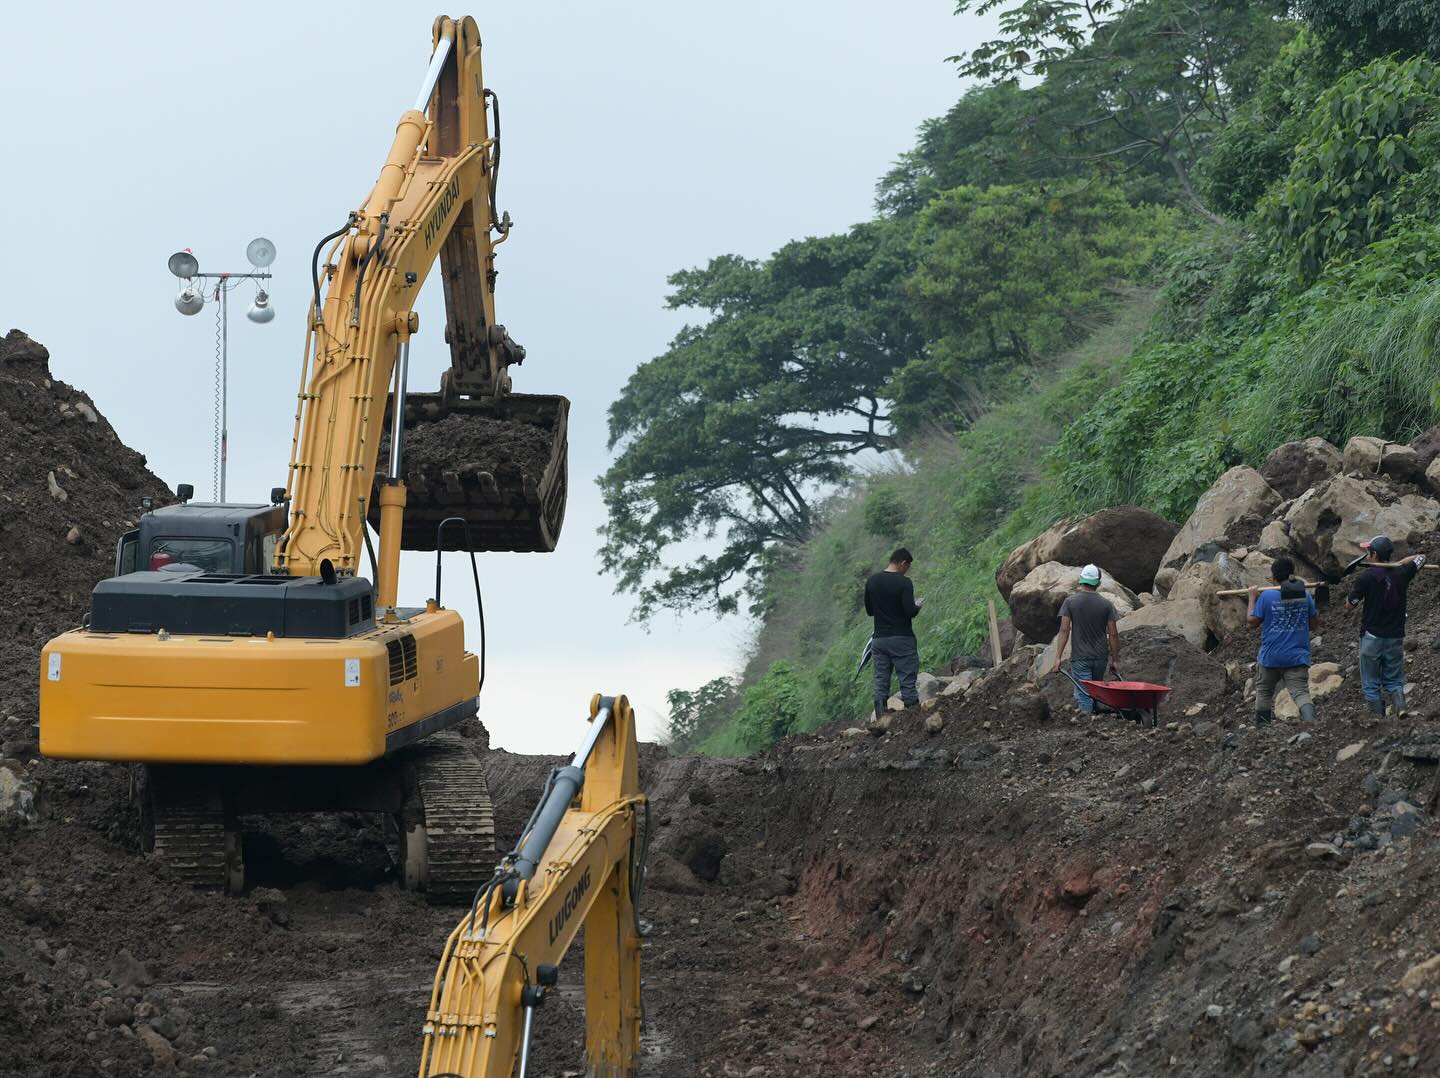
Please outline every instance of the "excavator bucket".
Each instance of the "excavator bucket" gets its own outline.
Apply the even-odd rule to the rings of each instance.
[[[475,551],[547,552],[555,548],[563,522],[567,494],[568,398],[550,395],[510,394],[498,400],[410,392],[406,396],[400,472],[408,490],[400,542],[405,550],[464,550],[473,541]],[[384,437],[379,451],[382,464],[388,460],[391,404],[387,403]],[[379,529],[379,502],[377,490],[370,499],[369,522]],[[461,517],[470,527],[448,526],[437,539],[437,526],[450,517]]]

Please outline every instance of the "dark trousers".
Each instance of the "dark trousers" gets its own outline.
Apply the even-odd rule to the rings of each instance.
[[[902,700],[906,707],[912,707],[920,703],[916,686],[919,669],[919,660],[917,640],[911,636],[879,637],[873,640],[874,686],[875,709],[877,714],[885,712],[890,692],[892,672],[898,675]]]

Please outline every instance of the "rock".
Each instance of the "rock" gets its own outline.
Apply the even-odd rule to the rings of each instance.
[[[862,1031],[866,1031],[874,1027],[881,1020],[879,1015],[872,1014],[860,1019],[857,1023],[857,1028]]]
[[[1410,967],[1398,982],[1398,986],[1401,991],[1414,991],[1425,987],[1440,978],[1440,953],[1430,958]]]
[[[1261,532],[1256,545],[1259,550],[1269,555],[1278,556],[1289,552],[1291,546],[1289,533],[1287,528],[1282,520],[1274,520],[1267,524]]]
[[[140,1039],[150,1051],[156,1069],[174,1069],[177,1063],[178,1056],[173,1047],[168,1040],[150,1026],[143,1026],[137,1032]]]
[[[1178,569],[1171,567],[1165,567],[1157,571],[1153,588],[1155,596],[1161,600],[1168,598],[1169,591],[1178,575]]]
[[[842,731],[840,736],[845,739],[850,740],[855,740],[863,738],[867,736],[867,731],[860,727],[849,727]]]
[[[924,725],[926,732],[932,735],[940,733],[943,730],[945,723],[943,716],[937,712],[931,714],[926,717]]]
[[[164,1015],[157,1015],[149,1023],[153,1029],[168,1041],[174,1041],[179,1034],[179,1027],[173,1019]]]
[[[105,1026],[115,1028],[125,1025],[130,1025],[134,1020],[134,1008],[119,999],[105,1005],[101,1012],[101,1019]]]
[[[1310,858],[1318,860],[1333,859],[1342,859],[1342,851],[1332,843],[1323,842],[1312,842],[1305,847],[1305,852]]]
[[[54,471],[47,472],[47,485],[50,495],[57,500],[63,502],[68,501],[68,494],[60,485],[56,480]]]
[[[1027,687],[1008,698],[1007,709],[1014,719],[1027,723],[1042,723],[1050,718],[1050,710],[1048,700],[1037,689]]]
[[[705,893],[706,887],[690,870],[669,854],[661,851],[654,851],[649,856],[646,869],[646,884],[660,891],[677,894],[696,895]]]
[[[1292,954],[1281,960],[1277,967],[1277,972],[1282,975],[1288,974],[1298,960],[1299,956]]]
[[[1427,462],[1412,446],[1390,443],[1378,438],[1360,436],[1353,438],[1346,444],[1341,465],[1346,473],[1359,473],[1365,476],[1387,475],[1402,482],[1418,484],[1424,482]]]
[[[967,692],[982,675],[983,671],[976,669],[968,669],[953,677],[942,691],[941,696],[952,696]]]
[[[1344,762],[1352,758],[1360,752],[1365,746],[1366,742],[1361,741],[1349,744],[1337,751],[1336,756],[1336,763]]]
[[[1080,567],[1054,562],[1048,562],[1035,568],[1012,589],[1009,599],[1011,618],[1016,628],[1032,640],[1050,640],[1059,630],[1060,608],[1066,598],[1077,591]],[[1132,592],[1106,574],[1098,591],[1114,605],[1118,616],[1123,617],[1137,609],[1139,604]]]
[[[153,982],[153,977],[145,964],[137,959],[126,949],[121,949],[114,958],[108,978],[113,984],[134,988],[149,987]]]
[[[966,654],[954,657],[947,665],[944,672],[947,676],[954,677],[970,670],[979,669],[987,666],[978,655]]]
[[[1342,470],[1343,456],[1339,449],[1321,437],[1314,437],[1303,440],[1285,443],[1272,451],[1258,471],[1272,488],[1284,498],[1293,498],[1319,483],[1336,475]]]
[[[94,424],[98,422],[98,415],[94,409],[87,403],[83,401],[78,401],[74,403],[74,410],[84,418],[87,423]]]
[[[13,761],[2,761],[0,765],[0,822],[16,822],[27,825],[36,823],[39,817],[36,804],[37,792],[35,785],[24,773],[19,764]]]
[[[1362,552],[1358,544],[1376,534],[1390,535],[1402,557],[1408,549],[1422,544],[1440,523],[1440,504],[1425,496],[1409,494],[1395,498],[1384,480],[1362,480],[1342,474],[1297,498],[1285,517],[1296,551],[1327,576],[1338,576],[1345,565]]]
[[[893,713],[888,712],[873,718],[866,724],[866,730],[872,735],[877,737],[882,736],[890,731],[893,721]]]
[[[1198,501],[1192,514],[1176,535],[1163,556],[1162,565],[1177,567],[1189,559],[1199,547],[1208,543],[1223,543],[1238,524],[1248,521],[1263,521],[1283,500],[1266,482],[1259,472],[1247,466],[1237,466],[1224,473]]]
[[[1440,762],[1440,734],[1434,733],[1428,733],[1419,735],[1401,747],[1401,753],[1406,759],[1418,762]]]
[[[1130,591],[1149,591],[1164,554],[1178,530],[1176,525],[1147,510],[1133,506],[1119,506],[1104,509],[1078,520],[1063,520],[1010,554],[996,573],[997,586],[1007,602],[1015,585],[1037,567],[1048,562],[1080,566],[1094,563]]]
[[[1410,445],[1417,453],[1423,466],[1428,467],[1440,454],[1440,425],[1428,429],[1413,440]]]
[[[80,529],[72,526],[65,535],[65,542],[70,545],[76,545],[80,543],[82,537]]]
[[[1206,1011],[1206,1017],[1211,1020],[1216,1020],[1223,1016],[1224,1012],[1224,1008],[1217,1004],[1212,1004],[1207,1006]]]
[[[1061,886],[1061,892],[1064,898],[1074,905],[1083,906],[1096,891],[1097,887],[1090,872],[1082,871],[1074,874],[1065,879]]]
[[[1391,835],[1396,838],[1407,838],[1413,835],[1420,829],[1422,822],[1420,815],[1412,806],[1402,802],[1393,807],[1394,814],[1390,831]]]
[[[938,697],[946,686],[942,680],[931,674],[922,671],[917,677],[916,688],[922,702]]]
[[[1319,700],[1330,696],[1344,686],[1346,678],[1340,673],[1339,665],[1332,662],[1315,663],[1309,668],[1308,681],[1309,692],[1313,699]]]
[[[1184,567],[1170,591],[1169,602],[1177,602],[1189,599],[1200,602],[1206,633],[1216,641],[1223,642],[1240,632],[1249,632],[1247,617],[1247,602],[1244,596],[1219,596],[1216,592],[1268,584],[1271,559],[1257,553],[1247,561],[1239,560],[1222,551],[1201,551]],[[1214,555],[1202,561],[1202,554]]]
[[[1440,458],[1436,458],[1427,467],[1425,474],[1425,485],[1433,492],[1440,493]]]
[[[1169,601],[1142,608],[1122,617],[1117,627],[1123,637],[1139,629],[1159,628],[1179,634],[1194,647],[1201,649],[1216,643],[1208,630],[1203,605],[1194,598],[1178,601]]]
[[[270,921],[280,927],[288,927],[292,921],[285,894],[276,888],[257,887],[250,896],[259,911],[267,916]]]

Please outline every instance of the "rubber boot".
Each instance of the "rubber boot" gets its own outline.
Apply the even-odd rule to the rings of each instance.
[[[1395,717],[1399,718],[1407,716],[1407,707],[1403,689],[1390,692],[1390,698],[1392,707]]]
[[[1255,723],[1257,726],[1269,726],[1273,720],[1273,712],[1269,710],[1255,712]]]
[[[1313,702],[1307,702],[1299,708],[1300,719],[1305,722],[1312,722],[1316,721],[1316,716]]]
[[[1375,700],[1368,700],[1370,710],[1375,714],[1383,718],[1385,714],[1385,704],[1383,698]]]

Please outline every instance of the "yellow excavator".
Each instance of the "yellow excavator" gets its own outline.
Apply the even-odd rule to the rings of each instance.
[[[509,236],[510,218],[496,209],[500,104],[481,79],[481,39],[473,18],[435,21],[431,58],[415,107],[403,114],[378,180],[360,208],[316,246],[312,262],[313,291],[287,485],[271,491],[270,504],[199,504],[182,487],[180,502],[148,511],[118,545],[115,576],[96,585],[85,625],[48,643],[40,663],[41,750],[50,757],[143,764],[146,839],[179,876],[198,887],[244,887],[239,818],[256,813],[341,810],[379,812],[391,821],[406,884],[441,898],[470,899],[495,864],[493,817],[479,761],[455,728],[474,718],[483,677],[483,614],[479,656],[466,649],[461,617],[441,603],[440,550],[468,550],[479,602],[475,551],[551,551],[559,537],[565,508],[567,400],[511,393],[509,369],[525,356],[495,316],[495,248]],[[438,257],[443,276],[450,364],[437,394],[412,394],[407,383],[415,300]],[[401,606],[397,594],[401,549],[437,550],[435,594],[420,605]],[[530,455],[505,457],[506,445],[530,445]],[[367,520],[378,528],[378,553],[371,549]]]
[[[647,803],[639,789],[634,716],[625,696],[592,698],[587,736],[569,764],[554,771],[517,845],[501,862],[445,944],[424,1026],[419,1078],[529,1078],[535,1016],[559,978],[559,963],[583,925],[587,1078],[632,1078],[638,1058],[642,1017],[638,907],[649,834]]]

